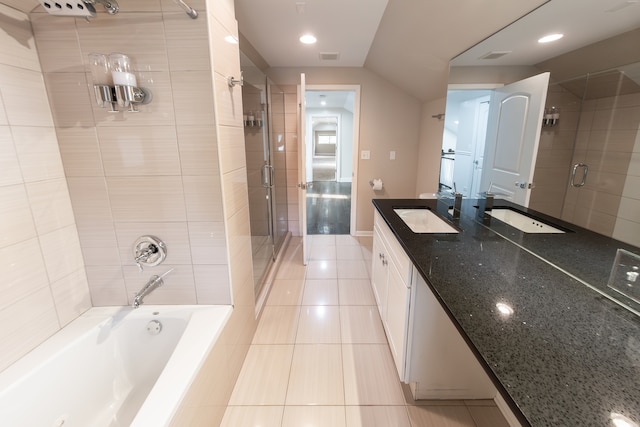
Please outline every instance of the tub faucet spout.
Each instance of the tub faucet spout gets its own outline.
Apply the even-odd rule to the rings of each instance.
[[[173,270],[172,268],[160,276],[156,275],[151,276],[149,280],[140,291],[136,293],[133,301],[132,306],[135,309],[142,305],[144,301],[143,300],[146,296],[156,289],[164,284],[163,277]]]

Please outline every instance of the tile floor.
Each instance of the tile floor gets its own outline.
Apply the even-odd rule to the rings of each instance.
[[[357,238],[347,235],[317,235],[311,237],[310,263],[305,267],[302,262],[302,250],[299,238],[293,238],[287,249],[263,311],[255,336],[232,394],[222,423],[223,427],[494,427],[509,427],[492,401],[414,401],[399,381],[377,309],[369,281],[372,238]]]

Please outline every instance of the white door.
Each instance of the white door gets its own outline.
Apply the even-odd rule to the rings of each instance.
[[[528,206],[532,185],[532,181],[535,165],[549,78],[549,73],[542,73],[495,90],[490,104],[481,191],[486,191],[491,184],[493,193],[524,206]]]
[[[485,146],[488,117],[489,107],[489,100],[481,101],[478,106],[478,117],[476,121],[475,144],[471,190],[470,193],[470,197],[476,197],[481,191],[480,184],[481,186],[482,171],[484,163]]]
[[[298,162],[299,214],[299,225],[302,238],[303,252],[303,261],[304,265],[308,264],[310,249],[310,244],[307,232],[307,220],[306,203],[307,187],[310,183],[307,182],[306,164],[306,122],[305,96],[306,90],[305,75],[306,74],[302,73],[300,87],[298,91],[299,115],[299,128],[298,132],[299,150]]]

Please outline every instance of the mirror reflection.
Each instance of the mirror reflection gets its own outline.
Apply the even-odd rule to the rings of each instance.
[[[526,125],[536,127],[538,134],[535,148],[531,154],[516,159],[532,167],[529,179],[519,179],[504,187],[503,197],[549,215],[636,246],[640,246],[640,84],[640,53],[636,47],[640,41],[640,22],[633,22],[623,8],[610,11],[612,4],[591,0],[585,3],[552,1],[451,61],[450,84],[445,115],[440,182],[441,189],[450,189],[455,181],[458,191],[473,198],[494,181],[489,172],[497,157],[486,159],[492,152],[484,143],[493,123],[489,119],[490,101],[502,87],[544,72],[550,73],[546,94],[535,123]],[[523,35],[530,36],[534,29],[544,30],[546,21],[563,22],[561,17],[571,13],[572,22],[579,21],[576,16],[582,6],[597,19],[606,20],[607,30],[594,29],[591,33],[601,37],[567,51],[555,47],[556,56],[544,57],[539,46],[530,49],[530,59],[522,54],[523,47],[500,49],[500,44]],[[517,201],[518,187],[524,185],[528,194],[523,201]],[[556,43],[575,38],[575,34],[567,34]]]

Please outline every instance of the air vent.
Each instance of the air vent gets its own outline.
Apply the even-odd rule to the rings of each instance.
[[[484,55],[479,58],[480,59],[485,59],[492,60],[497,59],[510,53],[512,52],[510,51],[490,51]]]
[[[338,60],[339,58],[339,53],[337,52],[321,52],[319,55],[320,60]]]

